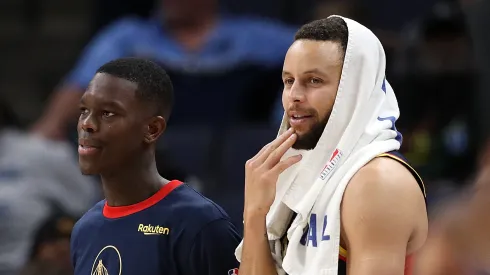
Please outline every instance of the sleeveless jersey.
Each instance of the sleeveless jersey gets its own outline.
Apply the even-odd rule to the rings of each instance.
[[[397,151],[393,151],[391,152],[385,153],[378,156],[379,157],[387,157],[397,161],[409,170],[413,176],[416,180],[425,198],[426,194],[425,187],[421,178],[413,167],[410,166],[405,158]],[[346,262],[348,258],[348,253],[346,249],[341,246],[339,252],[338,271],[338,275],[347,275],[347,266]],[[405,275],[412,275],[412,260],[411,255],[407,255],[405,263]],[[284,245],[283,251],[286,251],[288,239],[285,233],[281,240]],[[290,222],[291,224],[297,214],[296,213],[295,212]]]

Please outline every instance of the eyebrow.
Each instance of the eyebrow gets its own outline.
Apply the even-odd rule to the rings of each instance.
[[[123,110],[124,109],[122,105],[119,102],[115,101],[109,101],[105,102],[102,102],[101,106],[102,105],[108,107],[114,108],[119,110]]]
[[[311,73],[324,75],[324,73],[318,69],[314,68],[316,69],[309,70],[303,73],[304,74],[311,74]]]
[[[114,108],[120,110],[124,110],[123,106],[118,102],[116,101],[104,101],[99,103],[101,104],[99,105],[106,107]],[[84,100],[85,101],[83,97],[80,100],[80,104],[83,105],[85,104]]]
[[[304,72],[301,74],[315,74],[326,75],[323,72],[316,68],[314,69],[312,69]],[[285,75],[291,75],[291,73],[287,71],[282,71],[282,75],[284,76]]]

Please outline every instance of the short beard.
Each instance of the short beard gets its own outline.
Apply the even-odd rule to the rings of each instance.
[[[324,119],[314,124],[310,130],[303,135],[299,136],[299,134],[296,141],[293,145],[292,148],[298,150],[311,150],[315,148],[318,142],[321,137],[330,117],[330,113],[328,113]],[[288,129],[291,126],[289,125]]]

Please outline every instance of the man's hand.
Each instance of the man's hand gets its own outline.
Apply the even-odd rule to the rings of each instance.
[[[288,168],[301,160],[301,155],[292,156],[281,161],[281,159],[287,151],[295,142],[297,137],[292,128],[291,128],[269,144],[262,148],[260,152],[246,163],[245,172],[245,183],[244,232],[242,260],[240,266],[240,274],[247,275],[277,275],[276,267],[271,254],[267,237],[266,220],[266,216],[274,200],[276,191],[276,183],[280,174]]]
[[[244,217],[246,221],[249,215],[255,215],[266,216],[275,198],[276,187],[276,183],[279,176],[285,170],[301,160],[301,155],[296,155],[281,161],[281,159],[286,152],[295,143],[297,136],[291,128],[284,133],[272,142],[262,148],[260,152],[251,159],[246,162],[245,169],[245,198]]]

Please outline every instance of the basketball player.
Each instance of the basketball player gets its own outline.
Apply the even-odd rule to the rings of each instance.
[[[79,144],[79,163],[82,173],[88,175],[100,175],[105,198],[85,214],[75,226],[71,242],[71,255],[76,275],[97,274],[139,274],[152,275],[169,274],[208,275],[225,274],[238,266],[233,252],[241,239],[224,210],[185,184],[177,180],[170,181],[161,177],[156,169],[155,156],[155,143],[164,131],[171,112],[173,93],[171,81],[164,70],[154,63],[142,59],[125,58],[112,61],[100,67],[81,99],[80,106],[81,113],[78,124]]]
[[[266,227],[266,216],[274,200],[277,180],[280,173],[301,160],[301,156],[294,156],[281,161],[281,158],[289,148],[309,150],[315,148],[329,119],[333,107],[342,73],[344,57],[348,44],[349,31],[346,23],[341,17],[331,17],[305,24],[297,33],[284,61],[283,74],[284,87],[283,96],[283,106],[289,119],[289,130],[265,147],[254,157],[247,162],[246,169],[244,220],[244,236],[240,270],[240,275],[277,275],[275,260],[271,256]],[[425,241],[428,227],[422,180],[398,152],[391,152],[379,156],[367,164],[354,175],[345,191],[341,207],[341,236],[338,275],[396,275],[411,274],[411,255],[421,247]],[[354,58],[351,62],[351,67],[364,61]],[[323,270],[315,270],[316,274],[331,274]],[[318,252],[312,248],[306,252],[313,254]]]

